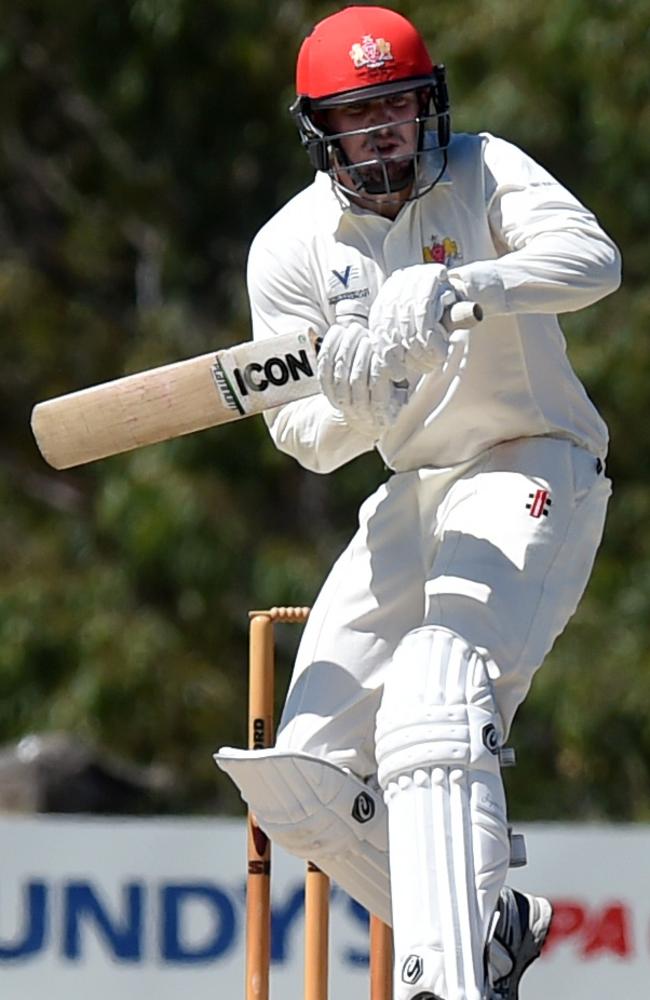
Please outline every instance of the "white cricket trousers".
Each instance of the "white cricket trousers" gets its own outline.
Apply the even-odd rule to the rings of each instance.
[[[541,437],[506,441],[453,470],[422,469],[393,475],[360,507],[358,531],[328,575],[305,627],[278,732],[277,746],[323,756],[365,778],[375,773],[375,718],[395,648],[407,633],[421,626],[440,626],[454,631],[485,656],[505,734],[529,689],[534,674],[574,612],[588,581],[602,533],[611,489],[600,459],[568,441]]]

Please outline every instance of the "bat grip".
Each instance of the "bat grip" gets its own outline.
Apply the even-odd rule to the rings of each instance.
[[[454,303],[444,311],[441,322],[448,334],[460,329],[469,329],[473,327],[483,319],[483,309],[478,303],[465,300]],[[403,393],[408,391],[409,384],[407,378],[393,383],[395,390],[399,393]]]
[[[465,300],[454,303],[444,312],[441,321],[448,334],[458,329],[470,329],[483,319],[483,312],[482,308],[478,303]]]

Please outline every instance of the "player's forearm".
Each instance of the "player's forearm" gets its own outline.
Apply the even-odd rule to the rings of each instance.
[[[335,470],[354,458],[373,449],[374,442],[348,427],[339,413],[332,407],[324,396],[318,395],[290,403],[269,412],[265,416],[272,437],[278,449],[292,456],[304,467],[310,471],[324,474]]]
[[[565,231],[560,234],[549,232],[538,235],[524,247],[495,260],[473,262],[450,271],[450,277],[455,278],[467,297],[480,303],[487,316],[509,313],[562,313],[574,311],[590,305],[617,289],[621,279],[621,264],[618,249],[601,230],[586,236],[583,231]]]

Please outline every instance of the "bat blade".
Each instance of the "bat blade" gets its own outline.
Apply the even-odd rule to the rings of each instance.
[[[45,460],[55,469],[66,469],[236,420],[319,392],[319,386],[316,374],[318,338],[312,330],[253,341],[135,374],[38,403],[32,410],[31,427],[39,449]],[[449,308],[442,321],[448,331],[470,328],[482,320],[482,310],[478,304],[460,300]]]
[[[31,427],[39,449],[45,460],[56,469],[69,468],[232,421],[317,392],[315,336],[310,332],[284,335],[260,341],[253,341],[128,376],[38,403],[32,411]]]

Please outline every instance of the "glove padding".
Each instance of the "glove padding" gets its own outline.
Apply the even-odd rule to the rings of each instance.
[[[445,266],[428,263],[397,270],[390,275],[380,290],[370,310],[369,319],[370,340],[375,351],[397,381],[404,378],[410,373],[425,373],[441,368],[447,356],[449,335],[441,321],[443,312],[460,298],[449,280]]]
[[[323,339],[318,358],[318,376],[321,388],[331,404],[342,413],[348,425],[368,437],[377,440],[383,431],[394,422],[402,402],[402,398],[399,393],[395,393],[386,366],[373,350],[367,328],[358,322],[352,321],[345,325],[333,324]]]

